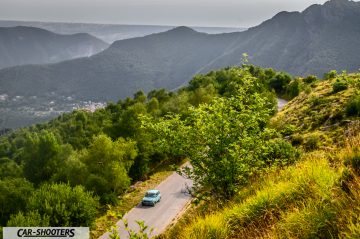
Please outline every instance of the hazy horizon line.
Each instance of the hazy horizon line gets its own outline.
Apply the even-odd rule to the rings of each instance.
[[[125,26],[147,26],[168,27],[179,27],[183,26],[192,28],[192,27],[213,28],[221,28],[242,29],[247,29],[255,26],[247,26],[249,27],[243,26],[221,26],[199,25],[187,25],[183,24],[183,25],[157,24],[143,24],[133,23],[135,24],[129,23],[118,23],[98,22],[90,22],[70,21],[61,21],[51,20],[47,21],[43,20],[34,20],[14,19],[0,19],[0,21],[19,22],[25,22],[46,23],[52,23],[73,24],[79,24],[100,25],[104,25]]]

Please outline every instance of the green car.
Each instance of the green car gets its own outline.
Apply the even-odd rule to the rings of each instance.
[[[144,197],[141,202],[142,206],[155,206],[155,204],[161,200],[161,195],[159,190],[151,190],[147,191]]]

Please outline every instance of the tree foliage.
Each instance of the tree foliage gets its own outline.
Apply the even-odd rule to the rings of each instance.
[[[26,208],[28,212],[37,211],[43,218],[48,218],[50,226],[91,226],[96,217],[98,205],[98,199],[88,192],[86,192],[84,188],[80,186],[72,187],[66,184],[45,184],[36,190],[28,200]]]
[[[18,178],[10,178],[6,179],[0,180],[0,222],[3,226],[9,218],[11,214],[17,213],[20,211],[25,209],[27,203],[27,199],[31,194],[34,190],[32,184],[24,179]]]
[[[265,142],[268,132],[264,133],[264,129],[271,114],[271,109],[268,98],[264,94],[260,94],[262,87],[258,87],[257,79],[241,69],[237,74],[241,76],[241,80],[231,82],[228,89],[234,92],[231,97],[214,99],[210,104],[202,104],[197,108],[191,107],[184,121],[179,115],[171,116],[154,124],[150,118],[143,118],[143,126],[155,132],[158,136],[158,145],[166,152],[176,155],[184,155],[190,159],[191,167],[184,170],[185,174],[194,180],[198,190],[210,191],[214,195],[226,198],[231,198],[240,186],[246,184],[249,177],[261,167],[260,157],[258,155],[258,150]]]

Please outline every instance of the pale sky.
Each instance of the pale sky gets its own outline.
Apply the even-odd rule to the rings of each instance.
[[[313,4],[323,4],[326,0],[0,0],[0,19],[5,20],[53,21],[70,22],[106,23],[125,24],[166,25],[178,26],[182,25],[191,26],[212,26],[235,27],[245,27],[254,26],[270,18],[280,11],[301,11]]]

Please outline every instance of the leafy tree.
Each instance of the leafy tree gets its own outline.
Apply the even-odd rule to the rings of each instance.
[[[277,74],[276,75],[276,76],[270,80],[269,84],[270,88],[274,89],[277,94],[281,94],[280,95],[285,93],[287,85],[291,82],[292,78],[289,74],[282,72]]]
[[[205,104],[201,105],[197,108],[190,108],[189,116],[184,122],[177,116],[170,117],[168,120],[153,124],[144,118],[144,125],[158,133],[160,137],[159,145],[172,154],[182,154],[189,157],[193,169],[187,169],[185,174],[195,180],[195,186],[199,189],[206,189],[216,196],[228,198],[232,197],[240,185],[246,183],[248,178],[257,166],[254,152],[257,146],[261,144],[261,133],[269,117],[270,110],[266,107],[267,98],[263,98],[258,94],[248,94],[252,89],[255,79],[247,75],[242,80],[242,85],[238,87],[238,94],[230,98],[220,98],[216,99],[210,104]]]
[[[148,100],[153,99],[151,98],[155,98],[160,102],[158,103],[162,103],[166,101],[171,97],[171,93],[170,92],[166,92],[166,90],[164,89],[161,89],[157,90],[153,90],[149,92],[147,96]]]
[[[82,160],[87,166],[89,173],[93,175],[91,181],[88,177],[86,185],[88,189],[92,190],[100,195],[106,192],[110,193],[114,193],[117,195],[125,191],[130,184],[130,178],[127,174],[137,154],[136,142],[131,141],[127,141],[121,138],[114,142],[108,136],[102,135],[94,137],[94,138],[88,150],[84,152]],[[94,183],[96,177],[100,183],[90,184],[89,181]]]
[[[134,94],[134,99],[136,102],[145,103],[145,102],[147,98],[143,91],[138,91],[138,92]]]
[[[119,126],[118,128],[120,133],[119,136],[126,137],[130,137],[134,136],[139,128],[141,123],[138,117],[139,115],[146,114],[147,112],[146,105],[142,103],[135,103],[135,104],[129,107],[125,110],[123,112],[120,119]]]
[[[98,205],[98,199],[88,192],[86,192],[82,186],[72,187],[66,184],[44,184],[37,190],[33,194],[28,200],[27,205],[27,212],[36,211],[44,218],[49,218],[49,225],[54,226],[91,226],[93,223],[96,217]]]
[[[82,154],[83,153],[75,152],[69,156],[58,168],[56,173],[52,176],[51,181],[55,182],[59,182],[68,183],[72,186],[81,185],[85,185],[86,181],[89,176],[89,172],[87,167],[85,163],[80,160],[81,156],[82,158]]]
[[[22,173],[22,168],[13,160],[8,159],[10,158],[0,158],[0,179],[9,178],[18,178],[22,177],[23,171]]]
[[[294,79],[296,80],[293,80],[288,84],[287,89],[287,94],[290,99],[292,99],[299,95],[300,91],[301,91],[300,87],[300,83],[299,79]]]
[[[159,107],[159,100],[158,102],[157,98],[154,97],[148,102],[147,107],[147,112],[148,112],[154,116],[160,115],[161,111]]]
[[[3,226],[9,218],[10,215],[18,212],[25,209],[28,198],[34,190],[32,184],[24,179],[18,178],[10,178],[6,179],[0,180],[0,222]]]
[[[26,178],[30,181],[36,184],[40,184],[41,182],[49,180],[53,174],[54,174],[61,163],[62,159],[60,156],[62,149],[60,142],[55,136],[54,134],[48,131],[40,131],[42,132],[28,134],[26,138],[26,143],[24,148],[22,152],[22,158],[25,162],[24,167],[24,173]]]

